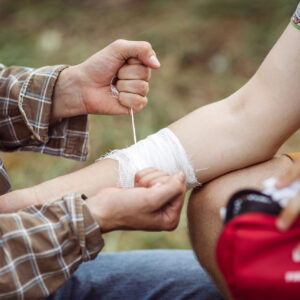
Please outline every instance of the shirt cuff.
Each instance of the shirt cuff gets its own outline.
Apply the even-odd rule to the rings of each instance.
[[[291,21],[292,25],[298,29],[300,29],[300,3],[299,3],[293,16],[292,15]]]
[[[64,65],[48,66],[33,70],[28,76],[23,84],[19,94],[18,103],[19,109],[27,126],[31,133],[32,141],[28,143],[28,147],[24,146],[22,150],[32,150],[38,152],[62,156],[79,160],[86,160],[87,155],[88,123],[88,119],[86,115],[68,118],[62,120],[56,124],[50,127],[51,109],[55,85],[61,71],[69,66]]]
[[[104,246],[104,241],[98,224],[93,217],[86,203],[83,199],[83,195],[79,194],[71,194],[62,198],[67,204],[68,210],[71,215],[73,230],[77,235],[81,251],[82,260],[86,261],[94,259]]]

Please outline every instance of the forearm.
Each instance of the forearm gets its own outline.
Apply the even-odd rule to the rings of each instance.
[[[52,201],[67,194],[74,193],[82,193],[89,197],[93,195],[98,192],[102,188],[112,186],[116,186],[118,181],[118,164],[115,160],[106,159],[108,160],[99,161],[92,164],[84,168],[69,174],[55,178],[28,189],[26,191],[32,191],[37,199],[42,199],[41,195],[42,196],[46,196],[47,201]]]
[[[95,194],[102,188],[110,186],[116,186],[118,173],[118,165],[116,161],[112,160],[103,160],[92,164],[89,166],[69,174],[52,179],[35,186],[18,190],[5,194],[0,197],[0,213],[6,213],[15,212],[28,206],[33,205],[38,205],[52,202],[68,194],[81,193],[89,197]]]

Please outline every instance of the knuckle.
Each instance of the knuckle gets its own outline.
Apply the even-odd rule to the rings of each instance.
[[[135,177],[135,181],[138,182],[142,179],[142,175],[139,171],[138,173],[136,173]]]
[[[178,191],[179,192],[181,192],[183,188],[183,184],[180,182],[178,181],[180,180],[176,180],[174,183],[174,189]]]
[[[146,97],[142,97],[140,101],[140,103],[141,101],[144,108],[147,104],[148,102],[148,100]]]
[[[146,80],[149,80],[151,76],[151,70],[150,69],[145,67],[146,71],[145,69],[146,75]]]
[[[132,94],[131,97],[131,99],[134,104],[134,105],[138,105],[141,104],[141,100],[140,96],[136,94]]]
[[[149,85],[148,83],[144,81],[140,81],[139,86],[139,90],[141,94],[145,96],[146,95],[148,94],[149,89]]]
[[[167,229],[168,231],[172,231],[176,229],[179,223],[179,217],[178,219],[177,215],[174,214],[174,215],[170,217],[167,223]]]
[[[146,41],[142,41],[141,43],[143,47],[144,48],[148,50],[152,49],[152,47],[150,43]]]
[[[148,68],[144,66],[139,66],[140,79],[144,81],[147,81],[149,77],[149,73],[150,73]]]
[[[139,179],[139,185],[143,187],[146,187],[147,185],[147,181],[145,179],[141,179],[140,181]],[[149,196],[145,196],[145,201],[148,201],[150,199],[146,198]]]
[[[115,46],[123,46],[126,41],[127,40],[122,39],[118,39],[114,41],[113,44]]]

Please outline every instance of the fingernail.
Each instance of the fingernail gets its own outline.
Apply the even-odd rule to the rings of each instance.
[[[177,173],[177,178],[181,181],[183,182],[185,178],[185,174],[181,171],[182,172]]]
[[[276,224],[277,228],[281,231],[286,231],[287,227],[286,223],[281,219],[278,219],[276,222]]]
[[[151,56],[149,60],[150,60],[151,64],[152,64],[157,67],[160,67],[160,63],[158,59],[157,60],[156,56],[152,55],[154,56]]]

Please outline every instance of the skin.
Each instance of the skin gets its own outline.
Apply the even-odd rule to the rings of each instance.
[[[199,182],[205,183],[230,172],[271,159],[285,140],[300,127],[299,83],[300,71],[300,34],[298,30],[289,24],[282,35],[252,78],[240,90],[223,100],[200,108],[172,124],[169,127],[181,142],[193,166]],[[31,188],[17,191],[4,195],[0,204],[0,212],[10,203],[14,203],[12,209],[19,209],[30,204],[40,204],[57,199],[66,194],[76,192],[82,192],[92,197],[102,188],[116,185],[118,177],[118,163],[113,160],[103,160],[73,173],[56,178]],[[192,233],[197,231],[197,237],[204,236],[203,244],[208,244],[207,255],[203,260],[197,256],[201,262],[212,274],[214,270],[213,261],[208,254],[208,252],[213,253],[212,249],[221,228],[215,208],[223,204],[228,194],[224,192],[218,197],[213,193],[209,196],[192,201],[199,204],[195,210],[194,221],[190,222],[190,229]],[[210,199],[206,202],[214,200],[211,209],[215,214],[209,214],[206,209],[204,214],[210,215],[207,231],[211,233],[214,238],[209,245],[209,236],[205,237],[204,233],[198,232],[205,224],[201,223],[201,207],[210,208],[207,203],[206,207],[203,199]],[[258,176],[259,172],[264,172],[262,167],[254,176],[257,184],[267,177],[277,175],[273,168],[266,177]],[[222,186],[238,189],[239,185],[233,183],[239,178],[235,178]],[[193,243],[196,254],[200,253],[202,243]],[[244,179],[249,183],[248,172]],[[218,191],[222,190],[220,186],[212,190]],[[216,280],[222,289],[222,283]],[[193,218],[189,213],[189,219]],[[284,171],[281,167],[280,172]]]
[[[215,251],[217,242],[223,228],[223,224],[220,215],[220,208],[225,207],[228,200],[232,194],[238,190],[247,188],[258,189],[262,189],[262,182],[268,178],[275,176],[279,176],[288,170],[292,165],[292,161],[286,156],[281,156],[260,164],[247,168],[229,173],[214,180],[208,183],[198,190],[194,190],[189,200],[188,207],[188,212],[189,230],[191,243],[197,257],[202,267],[204,267],[212,278],[226,299],[231,299],[231,297],[223,277],[218,268],[215,257]]]
[[[300,111],[299,98],[300,88],[298,80],[300,76],[300,32],[290,24],[284,32],[253,77],[239,90],[225,99],[200,108],[168,126],[181,142],[193,166],[199,182],[205,183],[228,172],[246,167],[272,158],[282,143],[300,127]],[[76,192],[83,193],[90,197],[96,194],[100,189],[117,185],[118,177],[118,162],[106,158],[78,171],[59,177],[30,188],[13,192],[2,196],[0,203],[0,212],[8,208],[17,210],[32,204],[39,204],[56,200],[67,194]]]
[[[287,206],[283,210],[280,215],[276,223],[278,229],[282,231],[286,231],[291,227],[298,217],[300,213],[300,193],[298,193],[298,195],[294,198],[290,200]],[[283,188],[288,186],[294,182],[300,179],[300,159],[299,159],[295,161],[295,162],[287,171],[278,178],[277,185],[276,183],[277,188]]]
[[[147,94],[149,90],[149,80],[151,76],[151,68],[156,69],[161,66],[151,46],[148,42],[140,42],[121,40],[117,40],[106,47],[83,62],[77,65],[68,67],[61,72],[55,87],[52,111],[52,123],[63,118],[87,114],[107,114],[111,115],[120,114],[128,114],[128,108],[133,108],[135,113],[140,111],[147,105]],[[115,76],[118,79],[116,83],[121,93],[118,98],[113,97],[110,85],[111,81]]]
[[[174,230],[178,225],[183,204],[186,190],[184,183],[185,177],[184,173],[180,172],[172,176],[153,168],[140,171],[135,177],[136,187],[133,189],[107,188],[102,190],[95,195],[87,199],[87,203],[95,219],[100,226],[102,234],[115,230],[140,230],[149,231]]]

